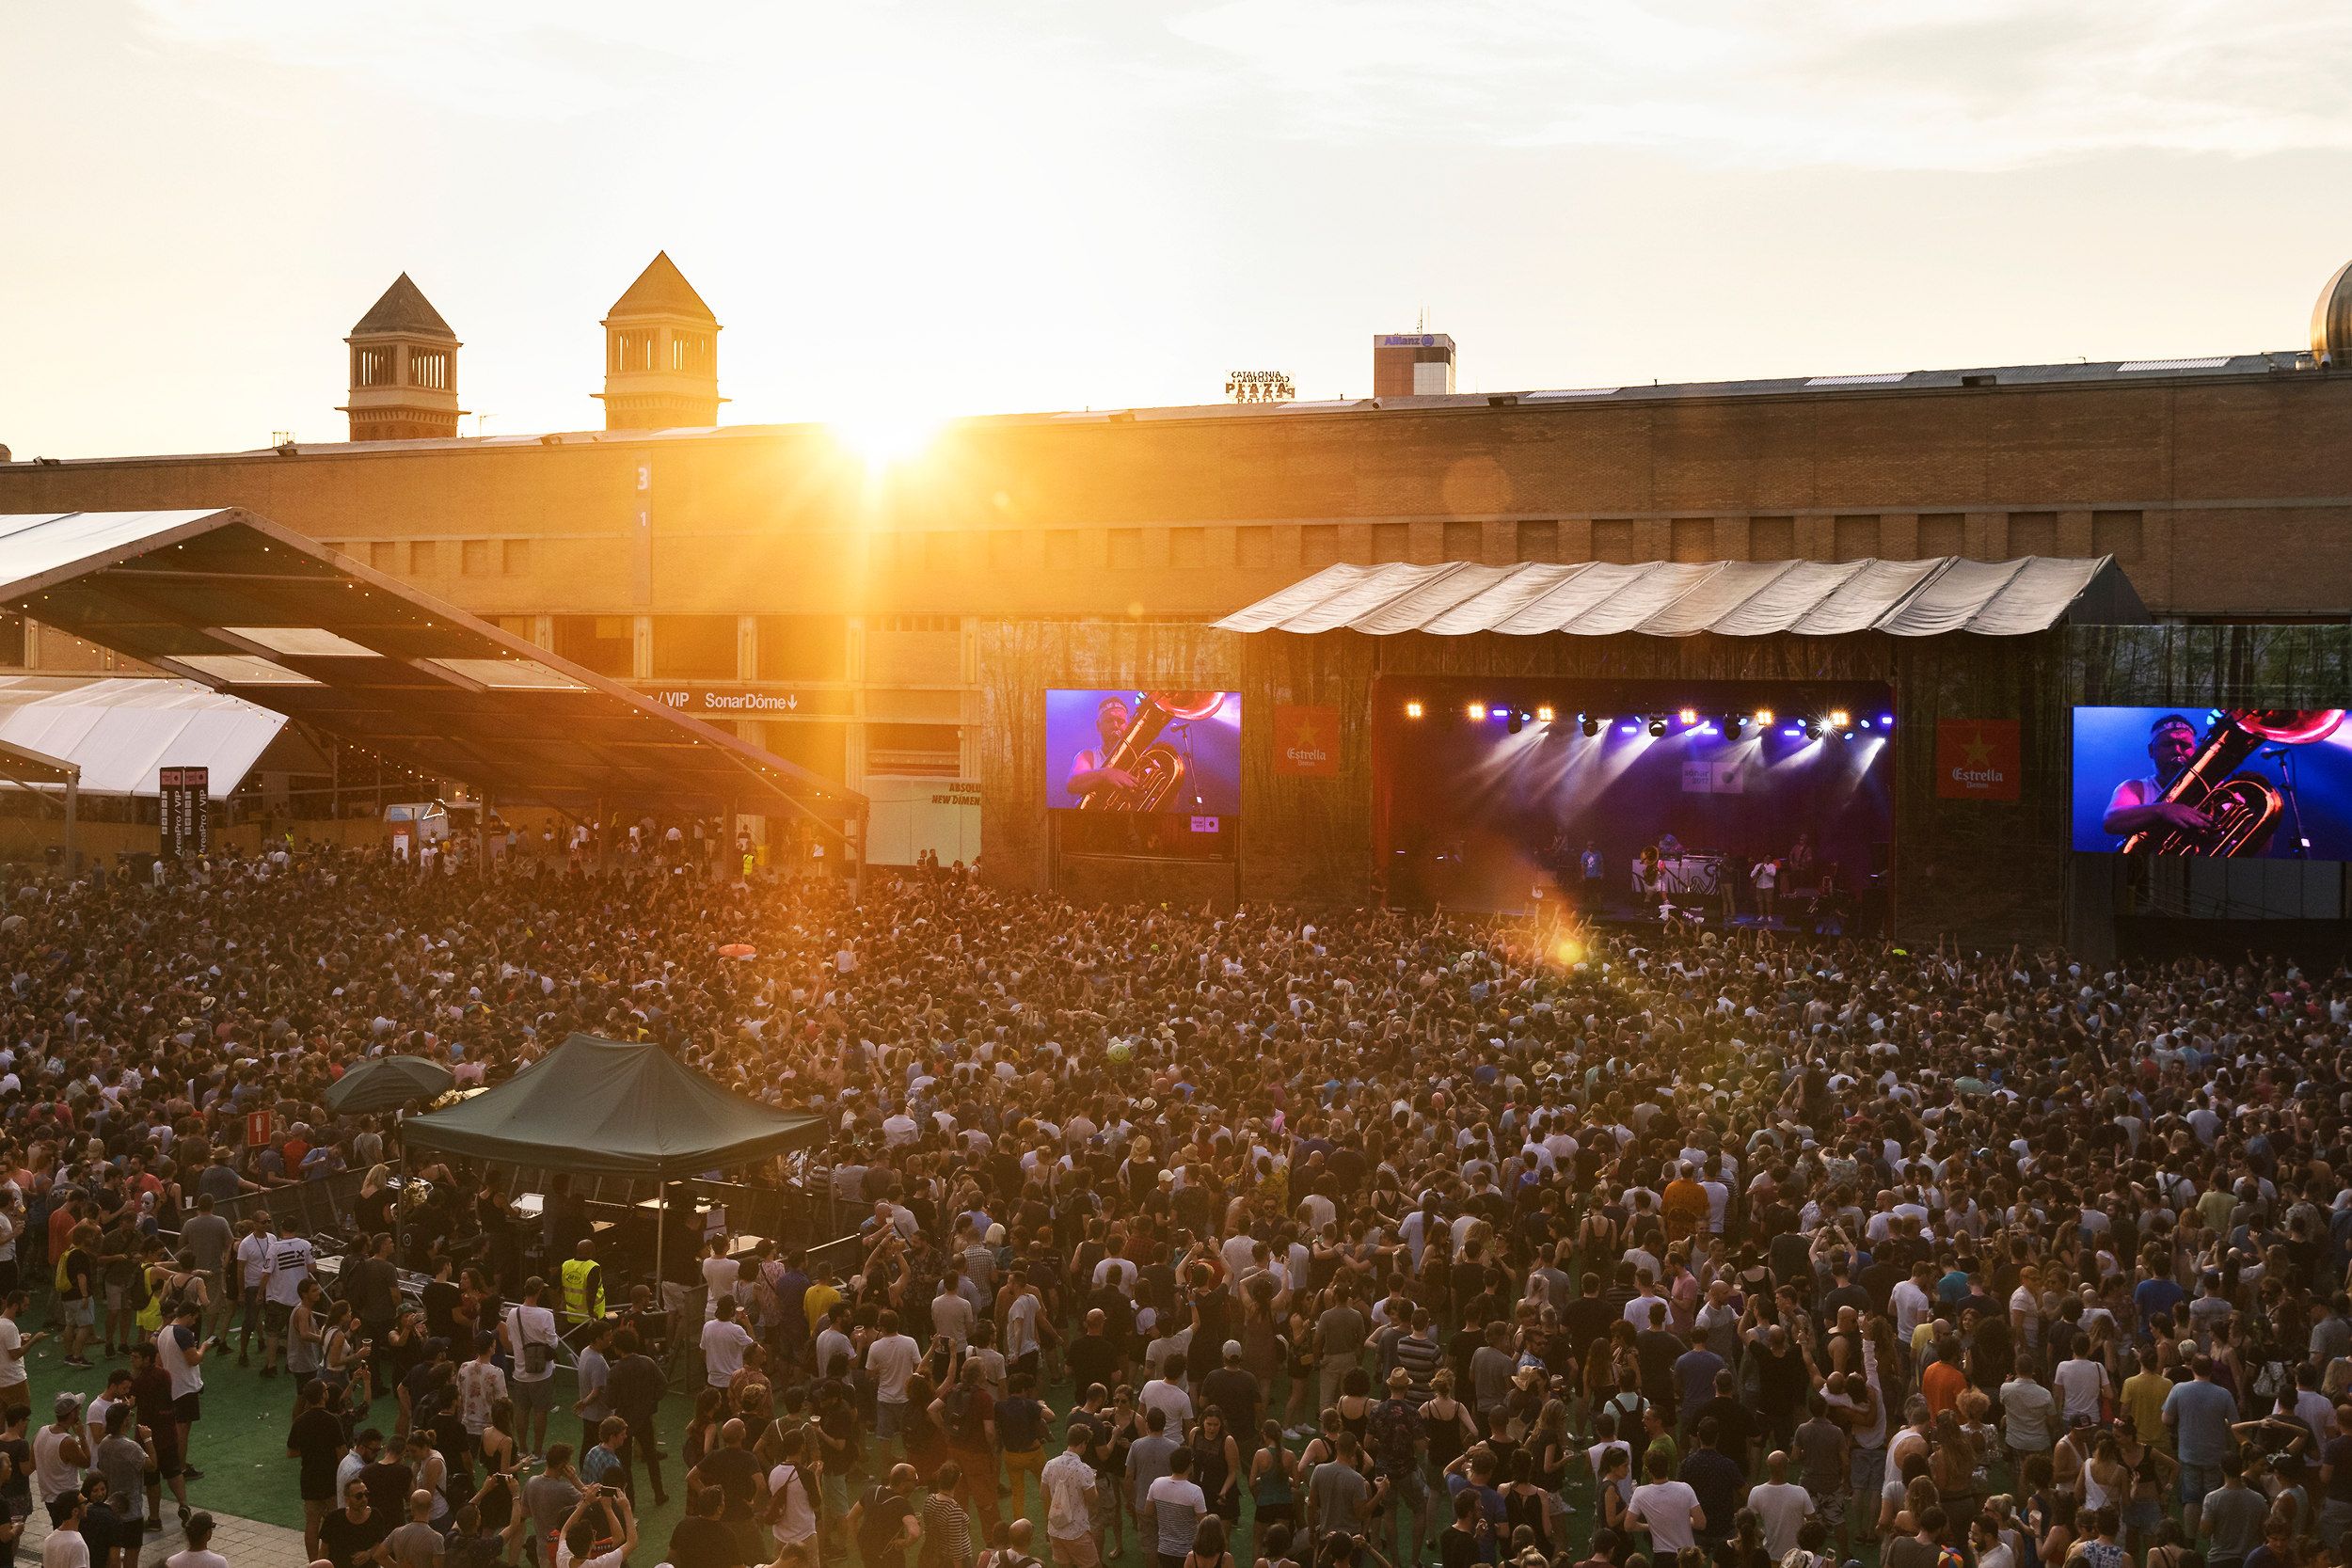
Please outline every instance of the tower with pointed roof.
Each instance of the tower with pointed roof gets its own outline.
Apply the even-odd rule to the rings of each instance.
[[[716,341],[721,326],[707,306],[663,250],[660,252],[612,307],[603,324],[607,336],[605,390],[601,393],[608,430],[656,430],[716,425],[721,399],[717,391]]]
[[[461,345],[447,324],[405,271],[357,324],[345,341],[349,347],[348,402],[338,410],[347,413],[351,441],[400,440],[455,436],[461,413],[456,388],[456,354]]]

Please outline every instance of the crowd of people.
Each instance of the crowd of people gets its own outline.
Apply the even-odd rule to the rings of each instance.
[[[19,1530],[38,1500],[66,1548],[47,1568],[135,1568],[141,1538],[202,1481],[204,1382],[284,1374],[310,1556],[341,1568],[534,1563],[1004,1568],[1134,1561],[1154,1568],[1812,1568],[1857,1559],[1901,1568],[2289,1568],[2345,1561],[2352,1517],[2352,1164],[2344,1065],[2352,976],[2251,958],[2150,966],[1747,934],[1597,931],[1380,912],[1082,908],[933,870],[865,887],[516,859],[484,874],[433,877],[356,855],[301,853],[217,864],[167,887],[28,882],[0,915],[10,1018],[0,1053],[1,1494]],[[806,1171],[845,1217],[829,1245],[714,1243],[664,1282],[638,1279],[558,1201],[526,1223],[501,1172],[439,1164],[394,1185],[395,1121],[329,1114],[326,1088],[361,1056],[399,1051],[445,1060],[464,1084],[502,1082],[576,1031],[652,1042],[751,1098],[823,1111],[831,1138]],[[333,1235],[303,1235],[290,1187],[365,1172]],[[38,1406],[25,1372],[40,1321],[67,1391]],[[639,1509],[683,1511],[657,1548]]]

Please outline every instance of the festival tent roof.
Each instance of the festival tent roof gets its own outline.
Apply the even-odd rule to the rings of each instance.
[[[835,826],[863,812],[865,797],[561,657],[260,515],[234,509],[0,515],[0,605],[185,681],[237,697],[421,774],[459,779],[501,800],[537,801],[579,813],[600,805],[697,805],[770,812],[786,803]]]
[[[501,1085],[454,1106],[409,1118],[401,1127],[407,1148],[564,1171],[671,1177],[748,1164],[818,1141],[826,1120],[816,1114],[782,1111],[732,1093],[652,1044],[622,1042],[576,1033],[541,1060]]]
[[[83,793],[152,798],[158,794],[158,768],[199,766],[209,768],[209,794],[219,800],[232,793],[287,722],[284,716],[186,681],[131,676],[0,676],[0,742],[48,755],[79,769]],[[40,785],[62,781],[45,777],[25,778]]]
[[[1995,562],[1947,557],[1908,561],[1522,563],[1498,567],[1474,562],[1334,564],[1216,623],[1222,630],[1318,633],[1343,628],[1380,636],[1404,632],[1686,636],[1697,634],[1832,636],[1870,630],[1912,638],[1944,634],[2018,635],[2042,631],[2068,618],[2106,623],[2144,623],[2147,614],[2112,556],[2091,559],[2030,557]]]

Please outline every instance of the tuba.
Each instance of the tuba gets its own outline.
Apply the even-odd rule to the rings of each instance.
[[[2229,857],[2261,855],[2268,847],[2284,805],[2279,793],[2262,775],[2233,771],[2265,744],[2301,745],[2324,738],[2339,726],[2346,710],[2271,710],[2224,709],[2190,761],[2159,799],[2198,808],[2211,819],[2212,827],[2200,834],[2174,829],[2145,829],[2125,838],[2118,853]]]
[[[1088,794],[1076,809],[1149,813],[1161,811],[1184,782],[1187,769],[1186,759],[1159,739],[1160,734],[1170,722],[1201,721],[1213,716],[1224,703],[1224,692],[1158,691],[1143,693],[1127,729],[1101,765],[1106,768],[1116,768],[1134,775],[1137,784],[1133,790],[1104,788]]]

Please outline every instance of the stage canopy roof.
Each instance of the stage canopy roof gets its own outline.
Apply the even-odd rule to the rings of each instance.
[[[1994,562],[1947,557],[1911,561],[1525,563],[1497,567],[1474,562],[1334,564],[1216,623],[1222,630],[1317,633],[1345,628],[1379,636],[1405,632],[1685,636],[1697,634],[1830,636],[1871,630],[1913,638],[1946,634],[2016,635],[2042,631],[2069,617],[2096,622],[2145,622],[2145,610],[2111,556],[2085,560],[2034,557]]]
[[[863,808],[864,797],[436,600],[253,513],[230,510],[0,515],[0,604],[213,691],[225,692],[424,775],[454,778],[500,798],[582,811],[598,805],[803,810],[835,826]]]
[[[542,1059],[505,1082],[458,1104],[405,1120],[401,1133],[407,1148],[564,1171],[674,1177],[754,1163],[820,1140],[828,1126],[821,1115],[781,1111],[730,1092],[652,1044],[621,1042],[576,1033]]]
[[[226,800],[288,722],[284,716],[183,680],[114,676],[0,676],[0,742],[46,753],[79,770],[84,794],[155,797],[160,767],[201,766],[209,768],[209,794]],[[58,784],[62,779],[24,774],[22,783]]]

